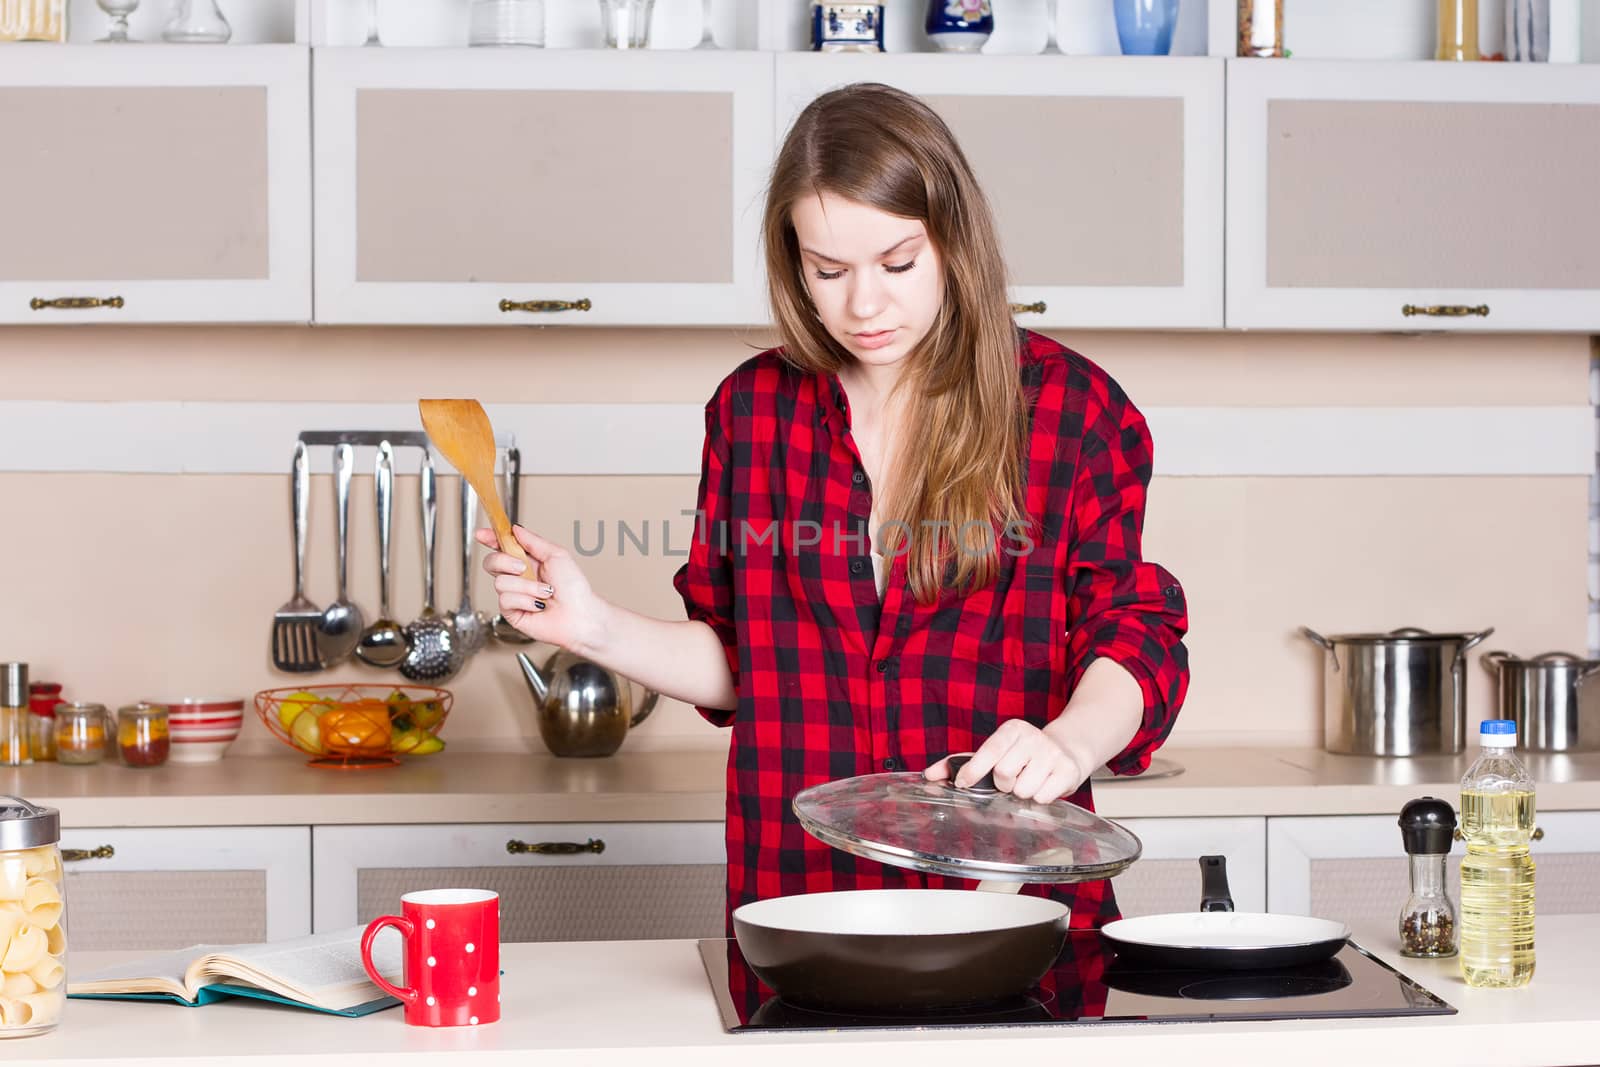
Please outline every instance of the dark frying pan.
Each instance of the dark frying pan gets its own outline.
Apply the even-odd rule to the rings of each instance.
[[[983,1004],[1014,998],[1031,988],[1048,971],[1064,946],[1070,909],[1059,901],[1002,892],[918,889],[879,889],[804,894],[757,901],[737,908],[731,918],[741,954],[760,980],[791,1004],[834,1012],[887,1013],[912,1012]]]
[[[1121,959],[1139,966],[1197,969],[1243,970],[1309,964],[1332,958],[1346,942],[1350,932],[1345,924],[1321,918],[1278,914],[1234,912],[1223,856],[1204,856],[1199,859],[1202,871],[1202,899],[1200,912],[1145,916],[1118,920],[1104,926],[1100,932]]]

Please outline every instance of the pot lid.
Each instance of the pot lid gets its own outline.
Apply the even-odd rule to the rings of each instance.
[[[920,772],[863,775],[813,786],[796,794],[792,807],[804,829],[814,837],[842,851],[906,869],[961,878],[1006,882],[1069,883],[1110,877],[1126,869],[1141,855],[1140,839],[1126,829],[1063,799],[1044,805],[995,790],[991,777],[968,789],[926,780]],[[952,774],[964,759],[952,759]]]
[[[1475,644],[1493,632],[1492,628],[1486,631],[1469,633],[1435,632],[1413,627],[1404,627],[1385,633],[1355,633],[1330,635],[1327,640],[1335,642],[1353,644],[1454,644],[1468,642]]]

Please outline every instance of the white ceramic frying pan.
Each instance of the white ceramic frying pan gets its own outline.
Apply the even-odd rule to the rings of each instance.
[[[1100,934],[1116,951],[1119,959],[1134,965],[1169,968],[1238,970],[1306,964],[1329,959],[1343,947],[1350,932],[1346,924],[1322,918],[1268,913],[1234,912],[1223,856],[1201,856],[1202,874],[1201,911],[1126,918],[1105,925]]]

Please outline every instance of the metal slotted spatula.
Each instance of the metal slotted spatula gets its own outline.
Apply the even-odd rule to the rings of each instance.
[[[303,594],[303,578],[307,522],[307,500],[309,485],[308,457],[305,442],[297,442],[291,476],[291,503],[294,555],[294,596],[279,608],[274,617],[271,639],[272,661],[277,669],[290,672],[308,672],[320,670],[323,666],[317,648],[317,634],[322,618],[322,610]]]
[[[502,551],[527,562],[526,554],[512,533],[511,524],[502,504],[494,476],[495,448],[492,426],[480,403],[474,399],[423,399],[418,402],[423,425],[432,443],[472,486],[489,519]]]

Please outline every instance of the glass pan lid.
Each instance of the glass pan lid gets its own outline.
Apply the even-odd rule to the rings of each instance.
[[[837,849],[898,867],[961,878],[1005,882],[1064,883],[1100,879],[1120,873],[1138,858],[1143,847],[1136,836],[1122,827],[1065,800],[1042,805],[1001,792],[928,781],[919,772],[865,775],[821,784],[801,791],[792,802],[794,811],[807,833]]]

